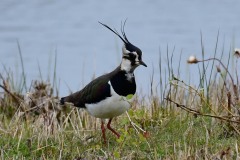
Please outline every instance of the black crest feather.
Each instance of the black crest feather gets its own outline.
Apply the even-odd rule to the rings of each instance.
[[[103,22],[99,22],[100,24],[107,28],[114,33],[126,44],[130,44],[130,42],[129,42],[125,33],[124,27],[125,27],[126,22],[127,18],[122,25],[122,22],[121,25],[121,29],[122,37],[115,28],[113,29],[108,26],[107,25],[102,23]]]

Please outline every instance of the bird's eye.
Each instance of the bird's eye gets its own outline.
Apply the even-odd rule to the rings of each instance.
[[[131,53],[130,52],[129,56],[131,60],[135,60],[136,56],[135,54]]]
[[[142,56],[140,54],[138,58],[140,61],[142,60]]]

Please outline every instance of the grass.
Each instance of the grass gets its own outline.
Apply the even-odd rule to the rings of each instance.
[[[173,53],[169,54],[167,50],[168,60],[168,72],[164,74],[160,56],[159,68],[161,76],[159,89],[162,95],[157,94],[157,90],[153,87],[154,71],[150,78],[151,95],[142,97],[138,96],[132,105],[132,107],[128,112],[129,117],[125,114],[115,118],[112,124],[122,134],[118,140],[111,132],[107,131],[107,144],[104,145],[102,140],[99,120],[88,115],[84,110],[76,108],[70,105],[59,106],[58,99],[58,91],[56,81],[56,73],[57,57],[55,59],[53,81],[52,85],[42,80],[38,80],[29,87],[26,86],[26,76],[24,70],[23,59],[21,58],[23,72],[22,73],[23,80],[19,82],[14,82],[13,75],[9,70],[5,70],[5,74],[0,73],[2,91],[0,95],[0,159],[114,159],[222,159],[240,159],[240,106],[238,94],[239,91],[238,76],[232,76],[228,68],[229,63],[225,66],[221,59],[218,59],[215,53],[213,58],[200,60],[195,57],[189,60],[190,65],[199,65],[200,86],[193,86],[180,79],[179,64],[176,78],[172,67]],[[163,77],[168,77],[169,81],[163,84]],[[22,57],[20,46],[19,47],[20,58]],[[218,68],[215,72],[215,64],[218,64]],[[29,92],[25,95],[23,88]],[[237,69],[233,75],[238,75]],[[20,90],[15,88],[15,86],[20,86]],[[210,76],[207,75],[210,68]],[[203,48],[203,59],[205,57]],[[215,63],[208,63],[213,60]],[[133,123],[140,127],[139,129]]]

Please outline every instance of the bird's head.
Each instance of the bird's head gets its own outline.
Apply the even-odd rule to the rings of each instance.
[[[118,33],[116,29],[114,29],[114,30],[105,24],[98,22],[101,24],[105,27],[112,31],[114,33],[122,40],[124,44],[122,50],[122,55],[121,70],[132,71],[130,72],[134,71],[134,69],[140,65],[147,67],[147,66],[142,60],[142,52],[139,48],[135,46],[131,43],[129,41],[125,33],[124,28],[126,22],[125,20],[122,26],[121,25],[121,30],[122,36]]]

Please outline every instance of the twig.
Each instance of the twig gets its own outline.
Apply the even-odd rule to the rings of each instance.
[[[237,121],[226,118],[219,116],[208,114],[204,114],[200,112],[187,107],[185,105],[181,104],[178,103],[169,98],[163,98],[166,99],[168,101],[169,101],[177,105],[177,107],[179,107],[184,110],[191,113],[202,116],[210,117],[226,121],[240,124],[240,121]]]
[[[139,135],[139,131],[136,129],[138,128],[140,130],[144,133],[146,133],[148,132],[142,129],[142,128],[138,126],[133,122],[132,121],[127,111],[126,112],[126,113],[131,124]],[[149,148],[151,148],[149,143],[146,139],[146,142]],[[136,127],[137,127],[137,128],[136,128]]]
[[[232,82],[232,86],[234,93],[236,102],[237,101],[239,100],[238,93],[238,89],[236,84],[235,86],[234,80],[232,76],[227,67],[223,64],[221,60],[215,57],[214,57],[212,58],[211,58],[200,60],[195,59],[195,62],[194,63],[202,62],[209,61],[218,61],[220,64],[226,71],[230,78]],[[224,83],[225,85],[225,82]]]
[[[138,132],[137,128],[143,132],[145,133],[146,131],[142,129],[142,128],[138,126],[133,122],[132,121],[127,111],[126,113],[128,118],[131,124],[139,135],[139,130]]]
[[[198,62],[210,61],[210,60],[214,61],[215,60],[219,62],[224,69],[225,69],[229,76],[234,86],[234,81],[232,76],[225,65],[222,63],[222,61],[217,58],[213,57],[215,58],[210,58],[202,60],[198,60]]]

